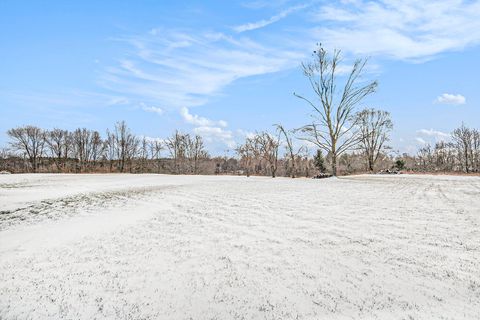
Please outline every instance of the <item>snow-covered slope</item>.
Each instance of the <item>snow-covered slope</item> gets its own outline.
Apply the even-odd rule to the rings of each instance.
[[[480,179],[472,177],[417,176],[358,176],[345,178],[316,180],[306,179],[145,175],[6,175],[0,178],[0,319],[373,319],[479,319],[480,313]]]

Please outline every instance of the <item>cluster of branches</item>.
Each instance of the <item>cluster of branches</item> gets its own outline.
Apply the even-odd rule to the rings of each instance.
[[[263,171],[268,172],[272,177],[276,177],[278,166],[278,158],[280,142],[280,136],[271,134],[266,132],[255,133],[252,137],[247,137],[245,143],[237,147],[236,151],[240,158],[240,162],[245,169],[247,176],[250,176],[251,172],[258,174]]]
[[[192,136],[188,134],[183,134],[177,131],[173,135],[166,140],[165,144],[173,160],[174,172],[178,174],[183,173],[190,173],[197,174],[199,169],[199,164],[201,160],[209,159],[209,155],[205,148],[202,137],[198,135]]]
[[[467,173],[474,172],[480,172],[480,130],[469,128],[462,124],[459,128],[455,129],[451,134],[450,138],[436,143],[432,146],[428,144],[421,148],[415,158],[414,168],[423,171],[462,171]]]
[[[277,123],[275,133],[262,132],[256,133],[251,136],[246,138],[244,143],[238,146],[236,150],[240,163],[247,176],[251,174],[260,175],[269,175],[275,178],[280,170],[282,176],[289,176],[293,178],[300,176],[308,177],[317,172],[325,172],[324,162],[331,163],[331,153],[325,159],[322,152],[319,148],[313,157],[309,148],[305,145],[300,145],[296,144],[295,137],[296,130],[287,130],[281,125]],[[351,165],[347,168],[353,168]],[[284,152],[280,151],[284,148]]]
[[[326,164],[332,165],[333,157],[331,152],[324,154],[322,149],[317,149],[313,156],[308,146],[302,143],[302,139],[297,139],[295,135],[299,129],[287,130],[277,123],[275,133],[260,132],[246,138],[244,143],[236,149],[240,163],[247,176],[251,174],[260,174],[276,176],[279,169],[283,175],[294,178],[298,176],[309,176],[313,173],[318,172],[323,173],[327,171]],[[372,171],[375,163],[387,159],[379,165],[383,168],[389,168],[394,160],[385,153],[388,148],[384,145],[388,138],[388,134],[391,128],[391,123],[388,112],[366,109],[356,114],[358,130],[362,132],[359,136],[355,149],[348,153],[342,153],[337,160],[344,173],[365,172],[369,167]],[[280,149],[284,149],[283,154]]]

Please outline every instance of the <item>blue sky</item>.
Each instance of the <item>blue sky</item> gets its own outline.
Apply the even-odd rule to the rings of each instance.
[[[6,130],[24,124],[71,129],[85,127],[105,132],[116,121],[125,119],[135,133],[151,137],[166,137],[176,129],[203,135],[215,153],[222,154],[255,130],[271,130],[274,123],[281,123],[290,129],[309,123],[309,107],[293,96],[293,91],[307,95],[311,94],[299,65],[308,59],[316,43],[320,42],[328,49],[338,48],[343,51],[345,68],[357,57],[370,57],[366,78],[379,80],[379,91],[360,105],[387,110],[392,114],[395,127],[390,145],[401,151],[414,152],[422,144],[442,139],[463,121],[470,126],[480,128],[480,1],[413,1],[409,0],[369,1],[352,0],[338,1],[168,1],[139,0],[135,1],[39,1],[1,0],[0,5],[0,145],[6,145]]]

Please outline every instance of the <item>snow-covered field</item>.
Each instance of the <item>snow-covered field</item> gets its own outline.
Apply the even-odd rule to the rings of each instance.
[[[413,176],[362,176],[317,180],[306,179],[146,175],[41,175],[0,175],[0,319],[376,319],[480,319],[480,177]]]

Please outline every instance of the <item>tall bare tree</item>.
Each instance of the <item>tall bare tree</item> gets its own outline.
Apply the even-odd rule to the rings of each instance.
[[[389,140],[389,134],[392,130],[393,126],[389,112],[369,108],[357,113],[355,120],[358,126],[360,143],[359,144],[360,149],[364,152],[367,162],[368,170],[373,171],[376,162],[379,156],[386,147],[385,143]]]
[[[376,91],[377,81],[362,83],[361,77],[368,59],[359,59],[354,62],[352,69],[343,84],[341,90],[337,93],[337,86],[341,86],[338,80],[339,67],[341,60],[341,50],[334,50],[332,56],[319,44],[317,49],[313,53],[313,61],[302,65],[303,71],[308,80],[316,96],[315,100],[309,99],[301,95],[293,94],[299,98],[305,101],[313,108],[312,123],[304,126],[298,130],[303,133],[303,139],[314,144],[331,156],[332,174],[337,176],[337,157],[358,143],[358,136],[355,131],[355,122],[353,116],[356,106],[368,95]]]
[[[43,155],[45,143],[45,131],[38,127],[29,125],[30,126],[19,127],[12,129],[8,130],[7,133],[12,140],[10,144],[13,149],[24,153],[28,159],[32,167],[33,173],[37,172],[38,166],[38,162],[39,158]]]

